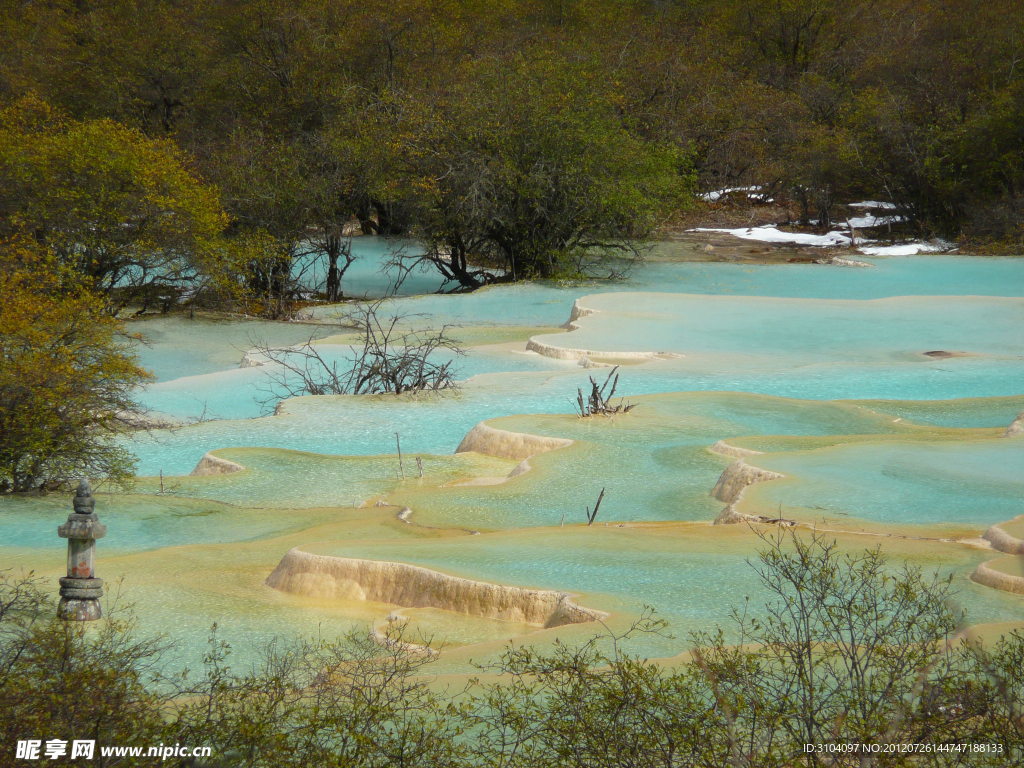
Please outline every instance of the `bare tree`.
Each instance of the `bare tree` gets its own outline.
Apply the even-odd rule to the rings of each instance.
[[[941,741],[943,729],[957,729],[967,676],[952,642],[962,628],[963,614],[953,603],[952,576],[928,575],[910,564],[897,568],[889,564],[879,548],[843,553],[836,542],[814,532],[807,538],[791,532],[757,533],[766,546],[752,566],[771,598],[757,618],[737,609],[732,614],[739,633],[727,645],[720,632],[695,634],[695,658],[719,706],[735,761],[719,764],[752,765],[737,756],[754,753],[764,761],[757,765],[795,765],[798,745],[823,742],[878,743]],[[852,766],[907,765],[870,752],[844,756],[844,763],[827,754],[806,753],[799,757],[800,766]]]
[[[352,239],[342,237],[340,230],[335,229],[324,233],[322,240],[323,253],[326,257],[327,265],[325,291],[326,299],[331,302],[337,302],[342,297],[341,282],[344,274],[356,259],[352,252]]]
[[[458,341],[448,334],[453,326],[446,324],[438,328],[409,329],[408,322],[413,315],[380,315],[382,300],[364,305],[346,315],[347,322],[361,335],[360,345],[351,345],[349,354],[340,359],[329,359],[310,339],[299,347],[274,348],[263,342],[256,343],[255,351],[270,364],[268,397],[262,402],[266,405],[290,397],[305,395],[402,393],[416,391],[452,389],[457,387],[452,358],[439,360],[436,353],[447,352],[459,356],[465,353]]]
[[[435,268],[445,280],[438,292],[454,293],[474,290],[479,287],[508,279],[503,270],[470,264],[470,250],[463,241],[456,238],[446,244],[429,244],[422,250],[407,251],[403,249],[395,252],[387,266],[399,275],[393,287],[395,292],[409,275],[416,270],[429,266]]]
[[[614,366],[602,385],[598,385],[593,377],[589,377],[591,388],[590,396],[585,399],[581,387],[577,391],[577,409],[581,417],[588,417],[596,414],[609,415],[630,412],[637,404],[629,404],[622,401],[616,406],[612,406],[610,401],[614,397],[618,382],[618,366]]]

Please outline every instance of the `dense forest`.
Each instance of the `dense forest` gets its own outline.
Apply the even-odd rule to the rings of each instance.
[[[399,235],[420,245],[396,251],[398,274],[418,264],[441,271],[450,290],[469,290],[496,281],[616,274],[645,238],[727,210],[709,210],[700,191],[755,186],[793,223],[826,228],[854,200],[886,201],[918,235],[940,235],[972,248],[1021,253],[1024,242],[1024,16],[1015,0],[258,0],[0,0],[0,450],[0,492],[41,488],[81,470],[114,477],[128,473],[124,452],[98,438],[136,424],[130,393],[145,378],[109,318],[179,308],[224,310],[277,319],[291,317],[303,301],[343,299],[353,233]],[[298,275],[315,262],[315,281]]]
[[[1019,250],[1024,232],[1024,19],[1016,0],[265,0],[253,2],[193,0],[3,0],[0,25],[0,218],[6,238],[27,233],[89,278],[113,303],[166,301],[174,290],[249,303],[246,309],[279,315],[294,259],[311,250],[329,262],[321,295],[337,300],[349,254],[344,236],[351,231],[414,236],[454,287],[473,288],[491,280],[575,275],[594,253],[609,253],[657,230],[694,201],[695,190],[759,185],[805,220],[825,225],[843,203],[862,198],[895,202],[917,230],[987,247]]]

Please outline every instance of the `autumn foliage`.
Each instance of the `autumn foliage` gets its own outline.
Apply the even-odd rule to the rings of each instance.
[[[133,388],[148,377],[138,366],[118,322],[103,311],[103,301],[77,274],[61,267],[53,256],[25,237],[0,242],[0,457],[0,492],[45,490],[83,476],[124,480],[131,475],[132,457],[116,443],[115,436],[129,425],[138,410],[132,398]]]

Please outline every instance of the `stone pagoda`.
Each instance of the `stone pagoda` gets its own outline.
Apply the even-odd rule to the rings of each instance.
[[[100,523],[94,511],[95,504],[88,481],[83,479],[79,484],[73,503],[73,510],[66,523],[58,527],[58,536],[68,539],[67,577],[60,579],[60,600],[58,610],[59,618],[71,621],[91,621],[101,618],[102,579],[95,578],[95,556],[96,540],[106,535],[106,526]]]

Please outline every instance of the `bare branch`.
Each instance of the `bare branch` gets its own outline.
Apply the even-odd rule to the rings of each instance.
[[[585,399],[581,388],[577,389],[577,409],[580,416],[584,418],[598,414],[609,416],[620,413],[626,413],[632,410],[636,405],[626,403],[621,399],[618,405],[612,406],[611,401],[616,392],[619,378],[617,373],[619,366],[614,366],[602,385],[598,385],[593,377],[589,377],[591,388],[590,396]]]
[[[312,338],[302,345],[286,349],[274,348],[265,343],[255,344],[255,351],[271,365],[268,374],[270,385],[262,404],[269,405],[286,398],[305,395],[402,393],[456,388],[456,376],[451,359],[439,361],[436,354],[444,350],[457,356],[465,353],[458,341],[450,336],[452,326],[444,324],[441,328],[408,329],[407,322],[412,315],[380,315],[382,300],[364,305],[346,315],[347,322],[361,336],[360,343],[349,348],[349,354],[341,361],[326,358],[322,347],[315,346]]]

